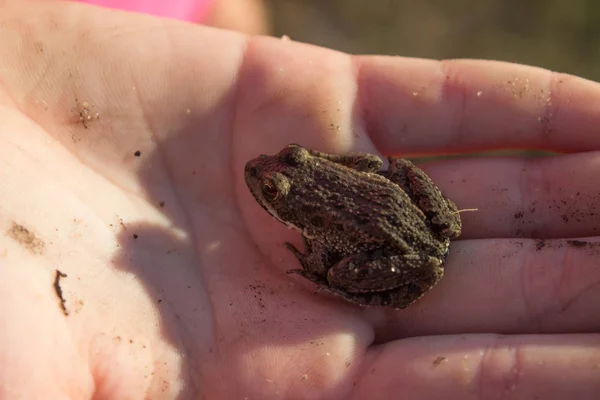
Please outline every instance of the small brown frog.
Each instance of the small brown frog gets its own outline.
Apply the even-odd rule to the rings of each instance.
[[[443,195],[424,172],[405,159],[389,158],[390,164],[388,171],[380,171],[383,161],[375,155],[366,153],[355,153],[344,155],[331,155],[290,144],[274,156],[262,155],[248,162],[245,167],[245,180],[256,201],[275,218],[302,233],[305,245],[305,254],[288,242],[285,246],[299,259],[302,269],[287,272],[297,273],[319,285],[322,290],[338,295],[351,302],[362,305],[405,308],[422,296],[440,280],[443,274],[443,265],[449,249],[450,240],[458,237],[461,232],[461,220],[455,204]]]

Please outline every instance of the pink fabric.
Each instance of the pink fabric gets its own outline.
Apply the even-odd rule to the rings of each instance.
[[[193,22],[203,22],[208,14],[211,6],[216,0],[117,0],[78,0],[85,3],[103,6],[109,8],[118,9],[143,13]]]

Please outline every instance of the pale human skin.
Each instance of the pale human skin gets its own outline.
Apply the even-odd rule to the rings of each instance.
[[[73,399],[270,399],[287,398],[339,399],[390,398],[417,399],[532,399],[596,399],[600,390],[599,194],[600,190],[600,85],[579,78],[518,65],[476,61],[437,61],[382,57],[357,57],[275,38],[249,38],[236,33],[95,8],[76,3],[4,2],[0,8],[0,191],[0,399],[68,398]],[[460,240],[452,244],[445,275],[440,284],[407,310],[357,307],[315,291],[315,285],[284,272],[299,265],[282,244],[288,240],[300,246],[300,235],[274,220],[254,202],[243,181],[244,162],[261,153],[273,153],[292,141],[330,153],[354,150],[400,155],[498,149],[507,146],[549,149],[570,153],[558,158],[477,158],[444,161],[422,166],[439,186],[463,210],[464,229]],[[56,269],[68,275],[59,280],[66,316],[54,286]]]

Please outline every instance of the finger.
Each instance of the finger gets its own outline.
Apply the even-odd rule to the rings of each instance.
[[[597,399],[600,392],[600,380],[598,376],[600,361],[600,336],[596,334],[583,335],[539,335],[523,336],[467,335],[405,339],[370,348],[367,353],[361,374],[357,376],[353,394],[355,399],[372,398],[375,392],[378,399],[398,399],[401,392],[401,399],[471,399],[494,398],[526,399]]]
[[[526,66],[492,61],[460,60],[437,61],[391,57],[362,57],[357,60],[360,69],[357,100],[366,131],[371,137],[379,150],[385,153],[401,153],[462,152],[494,148],[534,148],[570,152],[600,149],[600,137],[597,133],[600,120],[597,105],[600,100],[600,84],[572,76]]]
[[[536,240],[502,239],[461,241],[452,243],[443,279],[421,299],[403,311],[367,309],[366,314],[374,324],[378,342],[412,336],[467,332],[472,333],[490,332],[501,333],[549,333],[600,332],[600,293],[597,289],[600,278],[598,259],[600,252],[600,239],[590,240]]]
[[[427,173],[457,205],[459,209],[477,209],[460,213],[464,228],[460,239],[502,237],[561,238],[595,236],[600,235],[600,184],[598,180],[600,173],[600,153],[590,152],[552,157],[526,158],[478,158],[442,161],[426,166]]]

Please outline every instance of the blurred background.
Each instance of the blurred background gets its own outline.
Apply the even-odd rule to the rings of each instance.
[[[318,45],[356,54],[380,54],[432,58],[478,58],[502,60],[543,67],[600,81],[600,0],[407,0],[262,0],[266,8],[266,17],[271,35],[287,35],[294,40]]]

